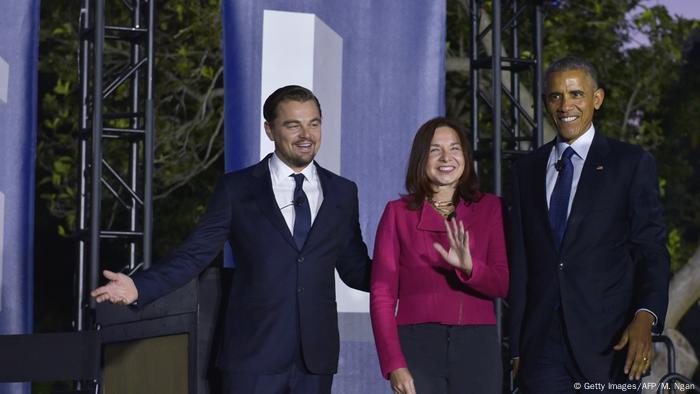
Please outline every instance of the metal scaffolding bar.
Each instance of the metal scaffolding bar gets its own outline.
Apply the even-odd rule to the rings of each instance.
[[[493,192],[501,197],[504,193],[503,174],[510,166],[507,162],[517,156],[541,145],[543,140],[541,92],[542,74],[542,36],[543,14],[541,2],[510,0],[505,6],[501,0],[491,0],[489,5],[482,0],[471,0],[471,54],[470,58],[471,96],[471,133],[476,161],[475,166],[478,172],[490,171]],[[506,348],[509,341],[504,337],[503,327],[506,304],[498,298],[495,303],[499,342]],[[532,116],[528,113],[527,107],[521,103],[522,84],[529,83],[534,103]],[[531,26],[530,42],[521,38],[520,31],[526,26]],[[482,16],[490,16],[490,23],[480,28]],[[490,48],[483,40],[491,33]],[[530,73],[531,81],[524,78],[523,73]],[[510,88],[504,84],[504,80],[510,84]]]
[[[116,256],[117,261],[131,271],[141,263],[150,264],[151,242],[153,139],[153,124],[154,16],[154,0],[135,0],[119,2],[109,2],[107,11],[104,0],[82,0],[80,19],[80,63],[79,68],[82,99],[79,134],[80,162],[77,233],[79,254],[76,270],[75,331],[93,330],[95,302],[89,296],[89,291],[99,285],[100,273],[116,250],[126,250],[125,256]],[[128,57],[105,56],[105,48],[128,49]],[[123,26],[107,23],[109,19],[129,20],[131,25]],[[122,85],[127,87],[128,97],[115,93]],[[122,243],[125,248],[113,247],[105,255],[105,247]],[[108,203],[115,207],[113,212],[106,212],[102,209]],[[121,70],[115,75],[107,76],[107,70]],[[103,244],[104,240],[110,240],[110,245]]]
[[[503,195],[503,171],[509,167],[505,163],[521,152],[527,152],[542,144],[543,137],[541,96],[542,92],[542,52],[543,6],[537,1],[512,0],[508,1],[493,0],[488,4],[482,0],[471,0],[471,65],[472,97],[471,132],[476,157],[488,160],[477,164],[482,166],[489,162],[493,193]],[[528,113],[526,106],[522,104],[522,85],[529,82],[534,104],[532,114]],[[526,25],[532,30],[530,41],[521,39],[521,31]],[[490,32],[491,36],[490,48],[480,50],[483,40]],[[481,13],[491,17],[488,25],[480,28]],[[523,78],[525,73],[530,73],[530,80]],[[488,86],[490,90],[484,90],[484,86]],[[510,87],[504,84],[507,80]]]

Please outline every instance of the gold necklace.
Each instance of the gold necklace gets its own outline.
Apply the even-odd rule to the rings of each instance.
[[[430,203],[442,216],[446,218],[453,213],[455,209],[453,201],[435,201],[431,199],[432,200],[429,200]]]

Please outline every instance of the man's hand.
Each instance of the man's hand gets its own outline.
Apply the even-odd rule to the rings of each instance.
[[[127,275],[104,270],[103,274],[109,281],[109,283],[103,286],[97,288],[91,292],[91,296],[95,298],[98,303],[108,301],[114,304],[120,304],[127,305],[136,301],[138,297],[138,291],[132,279]]]
[[[407,368],[400,368],[395,370],[390,373],[390,384],[394,394],[416,394],[415,386],[414,385],[412,376]]]
[[[654,352],[651,335],[651,330],[654,323],[654,316],[650,313],[646,311],[639,311],[635,316],[633,320],[625,330],[620,340],[613,348],[617,351],[621,351],[626,345],[628,350],[624,369],[624,373],[628,375],[629,380],[639,380],[644,373],[649,369],[654,356]]]
[[[436,242],[433,246],[445,260],[451,265],[466,272],[467,275],[471,275],[473,267],[469,246],[469,235],[464,228],[463,222],[457,223],[456,218],[445,222],[450,247],[449,252],[444,249],[442,245]]]

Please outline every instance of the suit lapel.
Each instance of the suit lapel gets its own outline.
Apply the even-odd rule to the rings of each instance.
[[[290,231],[281,213],[276,201],[272,187],[268,161],[271,156],[271,153],[257,165],[253,171],[253,181],[251,187],[255,199],[261,210],[267,218],[281,234],[283,238],[296,249],[296,244]]]
[[[319,165],[314,160],[314,165],[316,165],[317,173],[321,186],[323,194],[323,201],[320,207],[310,230],[307,236],[307,239],[302,249],[308,249],[318,237],[318,234],[331,227],[332,220],[338,216],[336,212],[341,208],[338,201],[338,192],[333,181],[333,174]]]
[[[577,233],[583,220],[592,207],[597,197],[601,194],[606,172],[605,170],[606,158],[608,151],[608,145],[606,137],[598,132],[596,132],[581,173],[572,205],[567,224],[567,229],[562,242],[562,250],[565,250],[568,244],[577,238]]]

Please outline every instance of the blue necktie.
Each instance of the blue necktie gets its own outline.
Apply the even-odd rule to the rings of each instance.
[[[307,197],[303,190],[304,175],[300,173],[291,175],[295,179],[296,185],[294,192],[294,200],[295,218],[293,228],[293,237],[299,249],[301,250],[305,242],[311,226],[311,213]]]
[[[571,159],[575,152],[571,147],[567,147],[561,157],[560,162],[557,166],[558,170],[558,174],[554,189],[550,198],[549,213],[549,219],[551,228],[554,235],[557,248],[559,248],[567,227],[567,215],[571,191],[573,176],[573,165]]]

